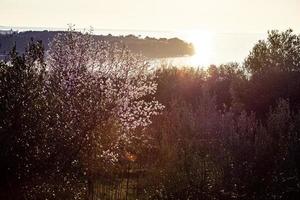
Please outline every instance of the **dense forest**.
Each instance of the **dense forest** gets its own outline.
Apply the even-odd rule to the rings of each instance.
[[[149,58],[156,58],[177,57],[189,55],[194,55],[194,50],[192,44],[184,42],[184,41],[177,38],[163,38],[155,39],[157,38],[147,37],[143,38],[132,35],[122,36],[114,36],[110,34],[108,35],[94,35],[96,40],[101,40],[106,41],[112,43],[116,43],[120,45],[125,45],[131,52],[136,53],[140,53]],[[6,34],[0,34],[0,56],[4,57],[10,51],[12,47],[16,44],[17,51],[24,53],[25,48],[31,39],[38,40],[42,41],[46,50],[48,50],[48,43],[58,34],[64,31],[44,31],[37,31],[13,32]]]
[[[49,53],[45,55],[44,43],[32,41],[27,45],[25,53],[18,53],[15,46],[10,52],[8,61],[0,61],[0,199],[126,199],[181,200],[192,199],[199,200],[298,200],[300,196],[300,37],[289,30],[283,32],[269,31],[267,39],[258,41],[242,64],[232,63],[216,66],[212,65],[207,70],[200,68],[196,69],[182,66],[161,66],[154,70],[149,70],[147,62],[141,57],[127,50],[99,40],[91,35],[70,30],[55,36],[49,45]]]

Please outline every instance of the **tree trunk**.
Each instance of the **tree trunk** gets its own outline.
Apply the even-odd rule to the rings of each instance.
[[[89,176],[88,181],[88,198],[89,200],[93,200],[94,198],[94,192],[93,181]]]

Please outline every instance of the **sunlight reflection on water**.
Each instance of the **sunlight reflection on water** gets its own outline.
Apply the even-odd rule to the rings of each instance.
[[[206,68],[210,65],[206,64],[200,64],[197,59],[198,59],[196,55],[192,56],[175,57],[163,58],[162,58],[150,60],[150,65],[154,67],[166,66],[171,67],[169,66],[182,67],[187,67],[202,68]]]

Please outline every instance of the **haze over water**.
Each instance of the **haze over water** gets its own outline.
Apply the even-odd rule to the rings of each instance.
[[[219,64],[231,62],[236,62],[240,63],[244,61],[249,52],[258,41],[267,37],[267,32],[263,33],[256,32],[250,33],[232,33],[228,32],[220,33],[209,32],[200,30],[172,31],[158,31],[136,30],[112,30],[94,29],[95,34],[100,34],[105,35],[110,34],[118,36],[121,35],[127,35],[132,34],[136,36],[144,37],[167,38],[177,37],[187,42],[192,43],[195,49],[195,55],[187,57],[182,57],[166,59],[174,64],[184,65],[201,66],[206,66],[212,64]]]
[[[143,30],[99,29],[95,28],[93,30],[94,34],[101,35],[106,35],[110,34],[116,36],[134,35],[143,38],[147,36],[149,37],[162,38],[171,38],[176,37],[185,41],[193,44],[195,49],[195,55],[186,57],[168,58],[162,60],[175,65],[190,65],[198,67],[198,66],[203,67],[212,64],[219,64],[231,62],[235,62],[242,63],[245,58],[253,46],[261,39],[266,38],[267,32],[263,33],[256,32],[250,33],[235,33],[231,32],[217,33],[200,30],[172,31],[161,31],[157,30],[153,31]],[[67,30],[67,28],[59,28],[37,27],[14,27],[0,26],[0,29],[5,30],[14,29],[12,30],[23,31],[33,30],[37,31],[48,30]],[[84,28],[78,28],[78,30],[84,31]]]

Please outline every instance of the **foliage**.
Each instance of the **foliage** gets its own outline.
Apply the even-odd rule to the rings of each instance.
[[[13,191],[17,185],[7,184],[16,182],[20,189],[24,193],[23,198],[36,199],[44,198],[51,199],[61,198],[80,199],[86,195],[87,191],[92,195],[92,177],[105,166],[117,164],[131,142],[143,137],[137,135],[135,129],[142,130],[151,123],[151,117],[160,113],[163,106],[152,97],[156,90],[157,85],[154,81],[154,74],[147,70],[149,65],[140,56],[131,54],[128,50],[111,45],[105,42],[95,41],[90,33],[79,33],[71,29],[66,33],[58,35],[53,41],[44,63],[43,49],[40,43],[30,45],[25,55],[20,56],[13,50],[11,54],[11,61],[7,63],[1,63],[1,156],[3,178],[4,191]]]
[[[246,58],[245,63],[245,67],[249,72],[253,74],[260,73],[271,70],[272,71],[276,70],[277,71],[299,71],[300,63],[300,36],[292,33],[294,32],[290,29],[284,32],[280,32],[275,30],[268,32],[268,37],[266,41],[261,40],[255,45],[250,53],[250,55]]]
[[[293,34],[292,30],[288,30],[281,33],[277,31],[273,31],[269,32],[268,37],[266,41],[259,41],[254,47],[245,61],[244,67],[251,76],[248,80],[241,80],[239,84],[235,84],[234,97],[247,111],[255,111],[261,118],[268,112],[269,106],[275,106],[276,101],[281,98],[284,99],[289,99],[292,110],[296,110],[300,108],[299,100],[300,98],[299,94],[300,84],[299,80],[300,72],[299,74],[300,56],[300,36]]]
[[[217,66],[210,66],[207,71],[188,68],[162,67],[153,71],[141,56],[133,54],[126,49],[96,39],[89,33],[80,33],[71,28],[68,32],[58,34],[50,44],[50,50],[45,53],[41,43],[32,41],[23,55],[19,55],[14,47],[7,62],[0,62],[0,135],[0,199],[148,199],[259,200],[297,200],[300,195],[300,113],[298,56],[299,52],[299,38],[289,30],[282,33],[274,31],[270,32],[267,41],[261,41],[255,46],[243,65],[233,63]]]

